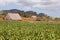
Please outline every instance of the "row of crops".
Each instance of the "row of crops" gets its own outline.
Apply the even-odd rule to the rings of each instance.
[[[60,24],[51,24],[49,23],[48,25],[48,23],[34,22],[25,22],[11,21],[0,21],[0,40],[60,40]]]

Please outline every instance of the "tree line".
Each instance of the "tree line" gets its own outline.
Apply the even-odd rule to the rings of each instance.
[[[44,13],[39,13],[32,11],[25,11],[27,12],[20,10],[16,9],[12,9],[10,10],[4,10],[0,11],[2,12],[2,15],[6,15],[8,13],[18,13],[23,17],[31,17],[33,15],[40,17],[44,17],[42,16],[46,17],[48,16]]]

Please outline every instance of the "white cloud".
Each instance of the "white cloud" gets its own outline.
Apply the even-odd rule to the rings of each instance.
[[[25,6],[21,9],[27,11],[33,9],[31,7]]]
[[[12,2],[13,3],[17,4],[18,5],[23,6],[23,7],[28,9],[33,8],[46,9],[60,9],[60,0],[0,0],[0,5],[5,5]]]
[[[60,9],[60,0],[24,0],[26,1],[23,0],[21,1],[19,1],[22,5],[34,8],[45,9]]]
[[[0,5],[7,5],[7,4],[12,2],[13,3],[17,3],[19,1],[17,0],[0,0]]]

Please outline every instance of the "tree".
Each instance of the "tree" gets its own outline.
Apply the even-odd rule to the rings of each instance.
[[[38,16],[43,17],[47,17],[47,15],[43,13],[39,13]]]

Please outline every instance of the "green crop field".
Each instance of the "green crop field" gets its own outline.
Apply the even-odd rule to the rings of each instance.
[[[35,22],[24,22],[20,21],[22,22],[16,21],[0,21],[0,40],[60,40],[60,24],[55,24],[49,23]]]

